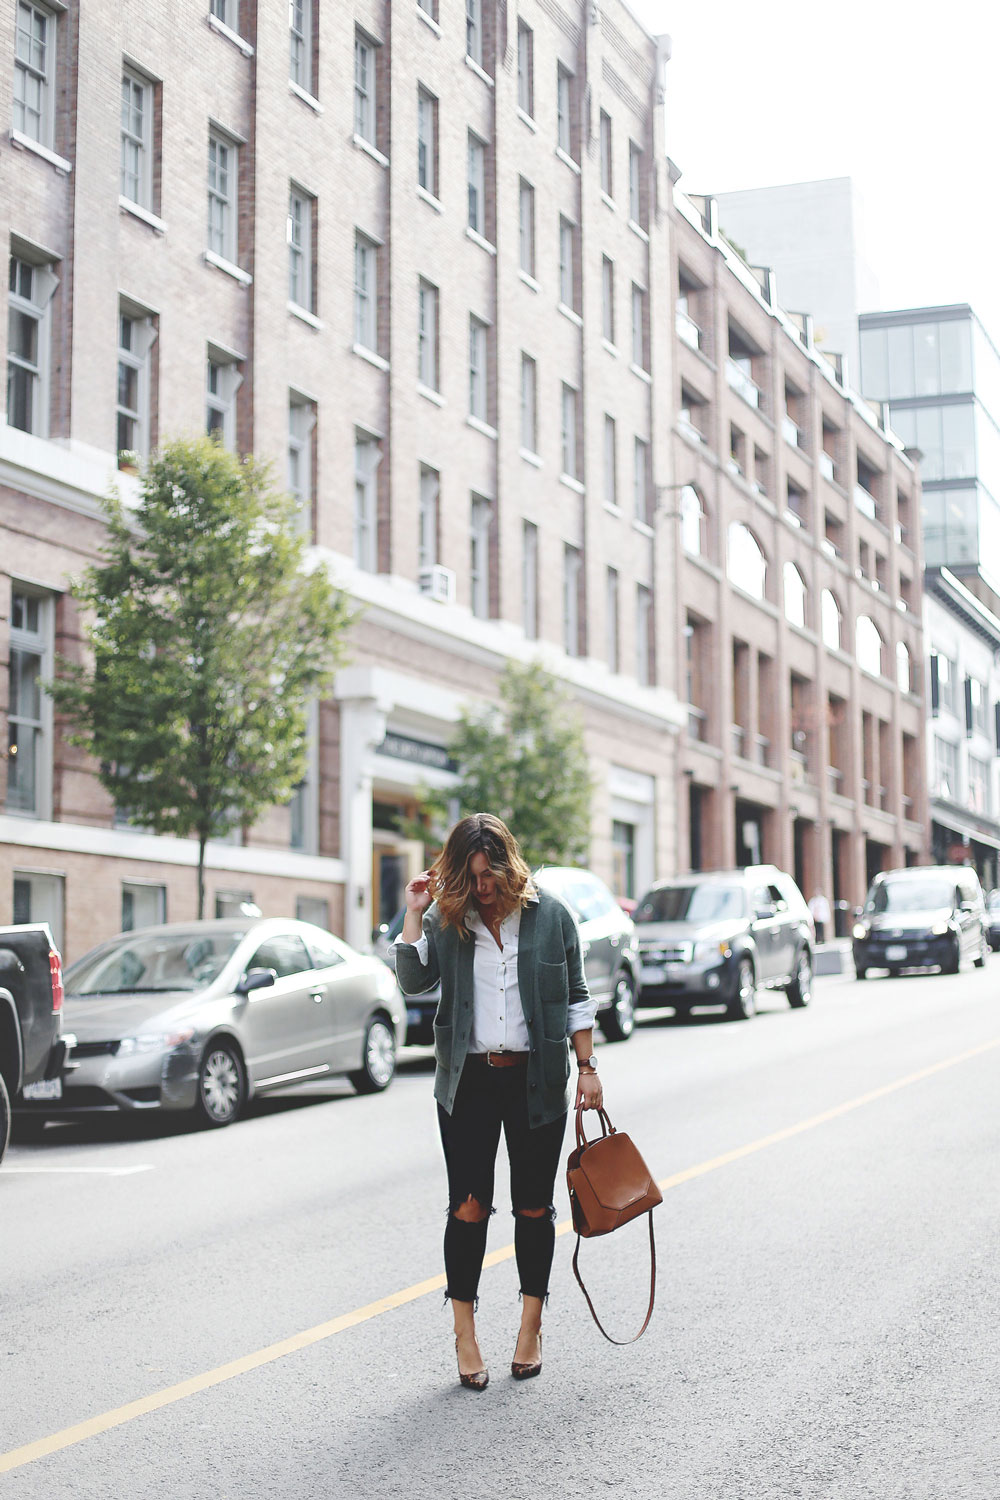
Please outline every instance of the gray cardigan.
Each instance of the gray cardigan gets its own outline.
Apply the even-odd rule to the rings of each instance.
[[[569,1057],[567,1024],[569,1005],[589,1000],[583,969],[579,932],[571,912],[557,896],[540,889],[537,900],[522,908],[518,944],[518,982],[530,1046],[526,1077],[529,1123],[533,1128],[551,1122],[568,1108]],[[397,943],[395,950],[396,974],[405,994],[421,994],[441,983],[441,997],[434,1022],[435,1072],[434,1098],[451,1114],[470,1039],[473,1016],[473,960],[475,941],[471,934],[463,940],[454,926],[443,927],[435,904],[423,916],[423,932],[428,940],[428,962],[423,965],[413,944]]]

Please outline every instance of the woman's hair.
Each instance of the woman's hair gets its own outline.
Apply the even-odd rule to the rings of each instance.
[[[496,880],[497,907],[502,917],[510,915],[516,908],[527,904],[530,884],[530,871],[521,854],[516,840],[502,819],[488,813],[475,813],[461,820],[453,827],[440,854],[432,866],[431,884],[443,926],[455,926],[463,939],[468,935],[464,920],[466,910],[474,900],[475,879],[470,870],[471,858],[478,853],[485,854]]]

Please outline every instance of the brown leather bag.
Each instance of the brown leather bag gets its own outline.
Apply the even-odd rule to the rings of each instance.
[[[567,1160],[567,1181],[577,1242],[573,1258],[574,1273],[596,1324],[605,1338],[616,1345],[635,1342],[648,1327],[654,1307],[656,1266],[652,1209],[662,1202],[662,1195],[641,1155],[628,1135],[616,1130],[603,1108],[598,1111],[603,1134],[589,1141],[584,1131],[583,1108],[579,1106],[576,1113],[576,1146]],[[580,1240],[610,1233],[648,1211],[651,1265],[649,1306],[640,1331],[632,1339],[616,1340],[605,1332],[578,1270]]]

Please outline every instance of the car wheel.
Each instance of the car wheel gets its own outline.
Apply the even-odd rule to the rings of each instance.
[[[10,1101],[5,1081],[0,1073],[0,1161],[3,1158],[10,1138],[11,1115]]]
[[[867,978],[868,971],[866,967],[858,967],[856,964],[855,972],[857,980],[866,980]]]
[[[246,1076],[243,1061],[233,1044],[221,1040],[210,1044],[204,1055],[199,1072],[197,1113],[201,1123],[212,1128],[220,1128],[235,1122],[242,1110],[246,1095]]]
[[[954,975],[958,974],[960,970],[961,951],[957,938],[951,952],[947,960],[941,967],[942,974]]]
[[[799,956],[796,972],[786,992],[789,1005],[793,1008],[804,1008],[810,1003],[812,996],[812,967],[810,957],[807,951],[803,949]]]
[[[985,940],[981,943],[980,953],[973,961],[975,967],[982,968],[986,966],[989,949]]]
[[[900,968],[889,968],[887,972],[889,978],[900,978]]]
[[[739,960],[737,971],[737,988],[736,995],[727,1008],[729,1016],[733,1020],[751,1019],[757,1012],[755,975],[752,961],[745,957]]]
[[[631,974],[623,972],[619,975],[614,988],[612,1006],[597,1017],[601,1031],[609,1042],[619,1042],[627,1040],[632,1034],[635,1028],[635,1010],[636,990],[635,981]]]
[[[358,1094],[378,1093],[388,1087],[394,1077],[396,1066],[396,1048],[394,1032],[384,1019],[378,1016],[369,1022],[365,1032],[361,1068],[348,1075]]]

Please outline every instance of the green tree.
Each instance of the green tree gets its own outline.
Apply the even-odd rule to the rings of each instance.
[[[322,571],[305,567],[306,541],[297,525],[294,500],[275,489],[266,468],[251,458],[240,460],[209,438],[170,442],[146,467],[137,511],[127,513],[116,494],[104,502],[107,530],[102,562],[88,569],[72,590],[86,614],[84,662],[61,661],[50,692],[72,727],[71,740],[95,757],[103,785],[138,826],[198,840],[198,915],[204,914],[205,843],[255,819],[270,805],[288,802],[305,771],[307,706],[327,688],[344,654],[344,635],[352,620],[347,602]]]
[[[538,665],[509,664],[500,681],[500,706],[462,712],[450,749],[459,769],[459,784],[449,796],[458,800],[460,816],[487,810],[502,818],[514,832],[529,865],[579,863],[587,859],[592,788],[580,716],[564,688]],[[445,821],[450,798],[446,793],[427,793],[421,804],[435,824]]]

